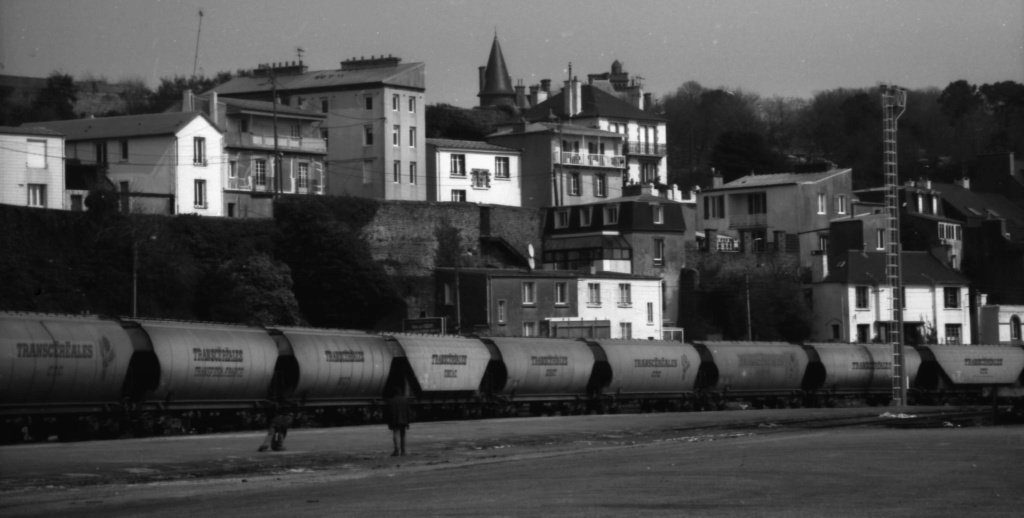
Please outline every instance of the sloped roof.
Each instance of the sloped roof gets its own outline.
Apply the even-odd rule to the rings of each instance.
[[[25,135],[52,136],[56,137],[63,136],[63,134],[58,132],[43,128],[29,127],[20,127],[0,126],[0,134]]]
[[[781,173],[754,175],[748,175],[713,189],[705,189],[703,192],[717,191],[729,189],[742,189],[756,187],[760,187],[815,183],[829,178],[843,174],[848,174],[853,170],[849,169],[833,169],[829,171],[813,173]]]
[[[126,137],[133,137],[175,134],[196,118],[201,117],[207,120],[211,126],[216,127],[205,115],[195,112],[186,113],[165,113],[96,118],[30,123],[26,123],[23,127],[44,128],[64,134],[67,141],[104,139]]]
[[[486,136],[488,138],[534,133],[552,133],[557,134],[560,132],[565,135],[603,136],[623,138],[622,134],[594,128],[572,124],[562,124],[547,122],[533,122],[527,124],[522,128],[518,128],[518,125],[506,126],[508,129],[496,132]]]
[[[632,119],[663,122],[668,120],[656,114],[646,112],[619,98],[599,88],[585,84],[581,86],[581,112],[572,116],[574,118],[595,118],[600,117]],[[565,112],[564,89],[563,91],[536,105],[525,112],[522,117],[529,121],[546,121],[551,113],[564,120],[569,120],[569,115]]]
[[[323,70],[291,75],[276,76],[277,90],[314,90],[354,88],[363,85],[374,85],[383,84],[425,89],[423,75],[425,63],[408,63],[394,66],[387,66],[349,70]],[[223,95],[269,92],[272,88],[270,80],[265,77],[237,77],[210,90]]]
[[[439,147],[471,150],[490,151],[516,153],[520,153],[519,149],[496,145],[480,141],[458,140],[434,138],[428,138],[426,141],[427,145],[433,145]]]
[[[886,272],[886,252],[870,252],[850,251],[846,255],[833,260],[835,264],[829,264],[829,275],[821,282],[849,284],[883,284],[887,283]],[[918,285],[951,284],[965,285],[969,282],[967,278],[948,267],[928,252],[904,251],[901,256],[902,281],[904,285]]]
[[[1024,227],[1024,207],[1019,206],[1001,194],[976,192],[954,184],[932,182],[932,188],[940,193],[944,201],[951,205],[963,214],[974,217],[975,211],[983,217],[989,217],[990,213],[994,213],[993,217],[1003,218],[1014,227]]]
[[[480,97],[498,95],[505,95],[514,96],[515,94],[513,87],[496,34],[495,35],[485,72],[484,84],[479,94]]]

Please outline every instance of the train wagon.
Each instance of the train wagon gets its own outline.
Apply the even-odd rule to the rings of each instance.
[[[891,399],[893,382],[893,364],[892,345],[885,344],[811,343],[804,345],[809,361],[803,384],[804,391],[809,394],[822,394],[830,396],[863,397],[871,404],[883,404]],[[913,347],[907,346],[904,350],[904,371],[907,375],[909,385],[913,386],[921,361],[920,355]]]
[[[702,388],[724,400],[744,398],[752,398],[756,406],[767,404],[773,406],[787,404],[786,397],[802,397],[802,381],[809,361],[806,351],[798,345],[780,342],[725,342],[705,341],[694,344],[705,359],[701,366]]]
[[[636,401],[645,409],[678,407],[692,404],[701,363],[700,354],[692,344],[671,341],[631,340],[595,340],[590,342],[597,362],[595,366],[591,389],[593,393],[612,398],[619,404],[629,401]]]
[[[925,401],[938,399],[940,403],[944,399],[961,395],[974,397],[990,394],[992,390],[1012,389],[1019,387],[1024,369],[1024,349],[1017,346],[993,345],[964,346],[960,345],[927,345],[917,347],[922,356],[922,363],[915,388],[926,397]]]
[[[267,400],[278,356],[278,347],[273,338],[263,329],[243,326],[172,321],[144,320],[124,320],[122,325],[132,339],[135,350],[133,361],[134,388],[141,405],[152,407],[179,409],[228,408],[252,408]]]
[[[397,344],[380,335],[357,331],[286,327],[268,329],[278,346],[279,357],[275,372],[275,388],[283,399],[295,399],[305,406],[346,405],[370,405],[382,397],[395,358],[403,355]]]
[[[117,322],[92,317],[28,313],[0,312],[0,415],[11,415],[56,412],[99,412],[119,405],[133,350],[130,338]]]
[[[491,381],[490,392],[497,397],[506,398],[510,401],[539,401],[543,400],[585,398],[595,361],[593,353],[585,342],[561,339],[493,337],[481,339],[484,343],[497,349],[498,357],[487,369]]]
[[[401,351],[401,356],[407,363],[416,396],[421,399],[437,398],[441,399],[474,397],[478,395],[482,379],[489,363],[492,359],[492,354],[480,340],[453,336],[404,335],[389,335],[387,339],[397,344]]]

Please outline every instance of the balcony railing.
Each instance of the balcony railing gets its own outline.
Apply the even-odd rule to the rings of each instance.
[[[251,190],[252,186],[251,177],[241,177],[230,178],[229,176],[228,181],[227,189],[232,190]]]
[[[760,214],[749,214],[729,215],[729,224],[730,228],[751,227],[759,227],[767,225],[767,214],[762,213]]]
[[[556,164],[582,166],[613,168],[621,168],[626,166],[625,157],[620,155],[609,155],[566,152],[556,152],[552,153],[552,161]]]
[[[667,152],[665,144],[658,144],[642,142],[629,142],[623,145],[625,154],[636,155],[665,156]]]
[[[315,153],[326,153],[326,142],[318,137],[295,137],[278,135],[278,149],[286,151],[292,150]],[[250,133],[227,133],[225,137],[226,146],[239,147],[247,147],[263,149],[274,149],[274,135],[262,135]]]

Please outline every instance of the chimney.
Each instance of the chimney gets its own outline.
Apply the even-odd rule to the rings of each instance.
[[[712,170],[712,188],[718,188],[722,187],[723,183],[723,179],[722,175],[717,172],[713,167]]]
[[[192,92],[188,89],[185,89],[182,94],[182,112],[190,112],[194,111],[192,96]]]
[[[515,93],[515,102],[517,107],[521,109],[526,108],[527,104],[527,99],[525,93],[526,88],[521,82],[514,87]]]
[[[209,94],[209,115],[214,124],[219,124],[218,115],[218,97],[217,93],[211,91]]]
[[[970,190],[970,180],[968,177],[964,177],[957,180],[955,180],[955,184],[961,187],[966,190]]]
[[[717,229],[706,228],[705,231],[705,240],[706,250],[710,252],[717,252]]]
[[[483,93],[486,81],[486,66],[478,66],[479,76],[479,93]]]
[[[581,112],[581,100],[582,84],[578,79],[574,78],[565,82],[565,89],[563,93],[564,101],[564,109],[566,114],[571,117]]]
[[[649,109],[653,107],[653,100],[652,93],[648,92],[643,94],[643,102],[640,108],[644,110]]]
[[[529,87],[530,94],[529,95],[530,102],[532,106],[536,106],[539,103],[538,98],[539,85],[534,84]]]
[[[542,79],[540,83],[541,87],[541,91],[545,93],[545,94],[549,94],[550,92],[550,88],[551,80],[549,79]]]

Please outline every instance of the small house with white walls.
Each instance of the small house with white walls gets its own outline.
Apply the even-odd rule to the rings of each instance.
[[[206,115],[194,112],[184,113],[180,112],[30,123],[24,126],[44,128],[65,135],[64,152],[68,164],[94,166],[107,185],[121,195],[121,211],[160,214],[193,214],[207,216],[223,216],[223,181],[226,165],[223,159],[223,133]]]
[[[52,130],[21,127],[0,127],[0,203],[11,205],[41,208],[62,209],[67,207],[65,201],[64,140],[61,134]]]
[[[521,192],[520,157],[521,153],[518,149],[491,144],[484,142],[430,138],[426,140],[427,148],[427,163],[426,176],[428,201],[447,202],[464,202],[512,206],[521,206]]]

